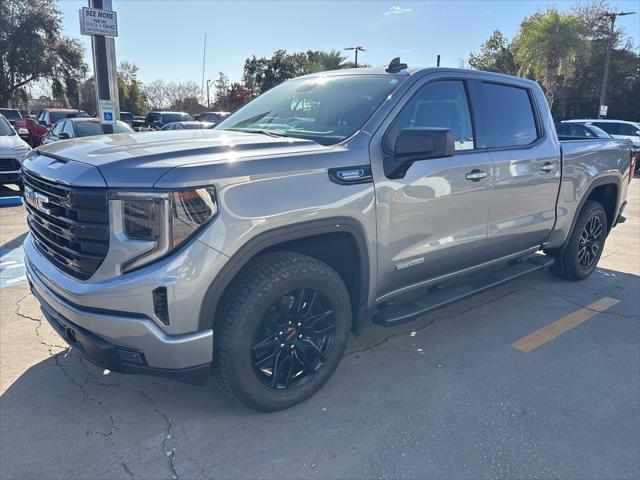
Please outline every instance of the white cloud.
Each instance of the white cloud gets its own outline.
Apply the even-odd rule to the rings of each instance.
[[[390,8],[384,12],[385,17],[386,16],[391,15],[396,15],[405,14],[410,12],[414,9],[410,8],[403,8],[397,5],[395,5]]]

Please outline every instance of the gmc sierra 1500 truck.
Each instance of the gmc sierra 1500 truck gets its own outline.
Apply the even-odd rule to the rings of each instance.
[[[408,69],[396,59],[385,69],[355,69],[315,74],[287,81],[260,96],[222,121],[215,130],[190,130],[111,135],[50,144],[35,150],[24,162],[25,201],[30,232],[24,243],[29,283],[48,321],[67,342],[96,364],[111,371],[168,376],[192,382],[203,382],[213,368],[223,386],[245,405],[262,412],[283,409],[309,398],[331,377],[340,362],[350,333],[358,334],[370,320],[384,326],[397,325],[472,294],[552,264],[554,273],[569,280],[581,280],[593,273],[610,230],[621,221],[632,170],[629,141],[611,139],[560,142],[541,88],[530,80],[497,74],[444,68]]]

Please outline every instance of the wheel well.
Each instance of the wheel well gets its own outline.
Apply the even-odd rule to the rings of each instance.
[[[616,209],[618,197],[618,187],[614,184],[605,184],[597,187],[592,190],[587,199],[590,200],[596,201],[602,205],[606,213],[608,230],[610,231],[615,221]]]
[[[329,265],[340,275],[346,286],[351,300],[352,310],[352,331],[357,335],[368,313],[366,306],[369,283],[369,267],[366,243],[357,228],[352,228],[343,221],[333,219],[322,224],[314,223],[302,224],[296,233],[288,238],[280,236],[280,241],[272,242],[274,238],[270,235],[262,241],[253,242],[245,248],[244,252],[236,253],[237,262],[228,264],[209,287],[201,308],[199,323],[199,329],[211,328],[215,319],[219,313],[220,301],[227,291],[232,281],[244,267],[256,257],[267,252],[282,251],[292,251],[313,257]],[[337,223],[343,231],[335,232],[317,231],[331,225],[335,227]],[[303,232],[308,235],[298,235]]]
[[[321,234],[276,244],[265,249],[257,254],[276,251],[291,251],[303,254],[318,259],[333,268],[340,276],[346,285],[351,301],[353,319],[352,330],[357,329],[358,315],[363,294],[362,267],[357,241],[351,234],[343,232],[331,233]]]

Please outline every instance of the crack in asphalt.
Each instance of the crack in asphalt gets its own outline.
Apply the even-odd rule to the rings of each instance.
[[[16,301],[16,315],[20,318],[34,322],[37,341],[47,348],[49,355],[65,377],[69,380],[69,382],[80,390],[82,396],[81,403],[86,400],[96,402],[108,417],[110,422],[110,430],[106,432],[85,430],[85,436],[99,436],[110,444],[122,470],[131,478],[135,478],[134,474],[125,462],[123,457],[119,453],[112,436],[119,429],[116,425],[114,416],[100,399],[91,396],[87,389],[87,384],[91,383],[99,386],[115,388],[125,393],[137,393],[146,399],[152,406],[154,410],[163,420],[166,425],[162,446],[164,456],[168,458],[168,468],[173,480],[179,480],[180,476],[175,465],[176,454],[178,453],[176,438],[172,435],[174,426],[170,416],[162,410],[154,399],[145,390],[134,390],[115,384],[109,384],[99,381],[98,377],[91,373],[80,355],[76,356],[85,371],[85,377],[83,382],[79,382],[60,361],[58,357],[61,353],[66,355],[72,352],[71,347],[47,343],[42,336],[40,330],[43,325],[43,320],[26,314],[21,311],[23,301],[32,295],[28,294]],[[179,451],[199,469],[205,479],[211,478],[206,475],[205,468],[194,458],[185,452]],[[133,435],[138,442],[137,436]],[[54,349],[61,349],[55,352]]]
[[[69,346],[64,347],[59,345],[47,343],[43,338],[40,332],[43,323],[42,319],[36,318],[21,312],[22,302],[31,295],[29,293],[21,298],[16,303],[16,315],[20,318],[28,320],[36,323],[35,331],[38,342],[47,348],[49,355],[53,360],[55,364],[69,381],[73,385],[79,388],[82,396],[81,402],[85,400],[91,401],[97,404],[109,418],[110,426],[110,430],[108,433],[97,431],[85,430],[85,436],[100,436],[112,446],[113,452],[124,472],[128,474],[131,478],[135,478],[133,474],[117,451],[117,446],[111,437],[117,429],[114,416],[109,410],[102,401],[90,395],[86,388],[88,381],[88,372],[85,365],[80,361],[87,373],[84,382],[81,383],[77,381],[60,361],[58,357],[59,354],[68,354],[71,350]],[[54,349],[61,349],[55,353]]]
[[[168,467],[173,480],[178,480],[181,478],[178,472],[175,464],[176,456],[179,453],[192,462],[201,472],[205,479],[209,479],[202,464],[184,451],[178,449],[178,443],[173,431],[174,425],[172,419],[168,414],[161,410],[157,403],[146,391],[137,389],[131,389],[118,384],[112,384],[101,382],[98,377],[88,372],[89,378],[88,382],[103,387],[112,388],[124,393],[131,393],[140,395],[151,405],[154,411],[162,418],[166,425],[166,429],[163,435],[162,448],[163,454],[168,460]],[[157,384],[157,382],[150,385],[152,386]]]
[[[436,321],[449,319],[464,315],[470,312],[484,307],[507,297],[520,291],[519,289],[516,289],[482,303],[478,305],[474,305],[456,314],[441,316],[437,316],[420,326],[412,329],[411,331],[414,332],[422,331],[436,322]],[[357,350],[351,351],[345,354],[345,357],[351,356],[360,353],[370,351],[386,343],[393,338],[407,334],[406,330],[402,332],[394,333],[385,337],[371,345]]]

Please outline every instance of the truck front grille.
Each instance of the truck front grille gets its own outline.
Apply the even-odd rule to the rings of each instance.
[[[83,280],[90,278],[104,260],[109,248],[109,209],[106,189],[96,188],[74,188],[39,177],[28,171],[23,172],[25,204],[28,214],[28,223],[36,247],[54,266],[73,277]]]
[[[20,170],[21,166],[20,162],[15,158],[0,157],[0,172],[16,171]]]

